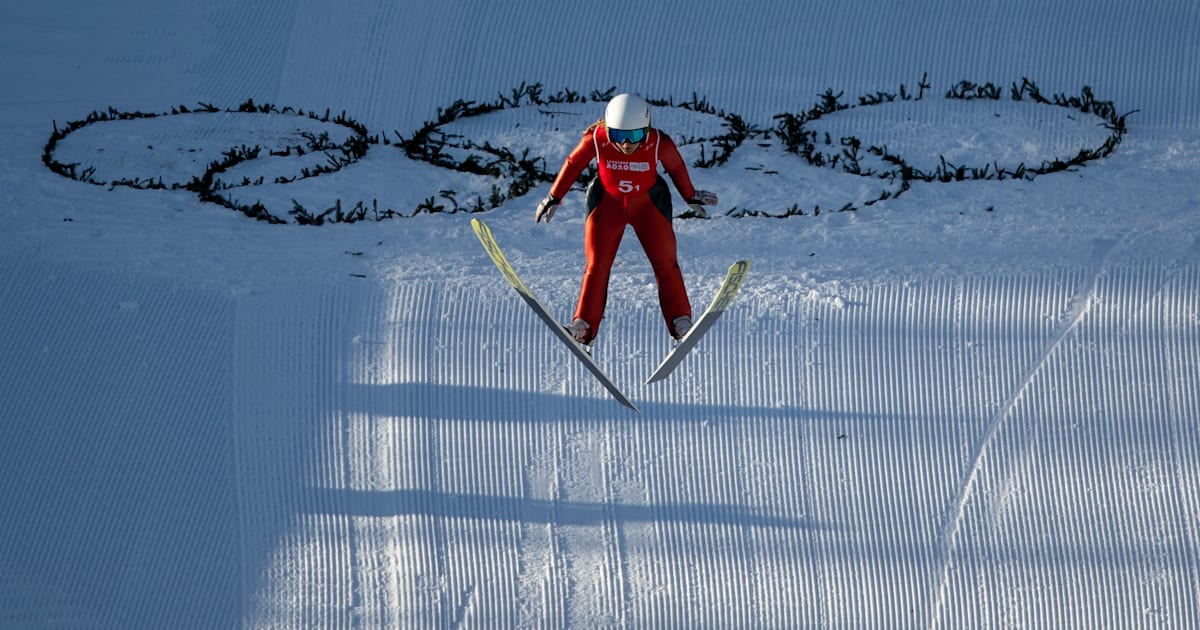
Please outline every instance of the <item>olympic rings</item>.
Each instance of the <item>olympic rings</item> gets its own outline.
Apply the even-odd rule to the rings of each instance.
[[[110,188],[182,189],[261,221],[315,225],[376,220],[441,212],[485,212],[552,180],[559,164],[585,127],[597,118],[614,90],[547,94],[537,85],[523,85],[489,103],[457,101],[410,135],[374,135],[353,119],[252,103],[225,110],[207,104],[158,114],[106,110],[54,129],[42,155],[44,166],[66,178]],[[736,172],[725,198],[754,199],[754,207],[731,207],[725,216],[800,216],[859,209],[900,195],[916,183],[972,180],[1023,180],[1076,167],[1111,154],[1128,129],[1111,102],[1097,100],[1087,86],[1079,96],[1044,96],[1028,78],[1006,91],[991,83],[960,82],[950,88],[941,107],[926,107],[930,87],[924,76],[915,91],[901,85],[897,93],[878,92],[848,103],[830,89],[806,112],[776,114],[774,128],[760,128],[693,95],[690,101],[655,100],[655,125],[670,132],[693,168]],[[1037,134],[1040,124],[1049,139],[1031,146],[1006,146],[1012,136]],[[319,176],[329,183],[318,186],[310,182]],[[979,160],[981,150],[993,154]]]

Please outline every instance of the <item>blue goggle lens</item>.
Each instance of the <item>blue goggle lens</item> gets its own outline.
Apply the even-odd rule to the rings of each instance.
[[[607,130],[610,140],[614,143],[619,144],[627,142],[634,144],[640,143],[644,141],[648,134],[647,128],[641,128],[632,130],[610,129]]]

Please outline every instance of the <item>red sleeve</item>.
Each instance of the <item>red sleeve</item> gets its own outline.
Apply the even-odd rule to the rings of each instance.
[[[689,201],[695,197],[696,192],[683,159],[672,139],[665,133],[659,132],[660,136],[659,159],[661,163],[673,182],[676,188],[685,201]]]
[[[563,199],[590,163],[597,157],[596,146],[591,133],[583,135],[580,141],[565,160],[553,183],[549,194],[559,200]]]

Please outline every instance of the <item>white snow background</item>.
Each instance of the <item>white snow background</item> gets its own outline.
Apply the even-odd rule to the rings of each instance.
[[[1200,5],[1192,1],[683,2],[208,0],[54,1],[0,8],[0,628],[763,627],[1200,627]],[[458,101],[487,103],[534,84],[549,93],[635,91],[676,105],[701,100],[756,130],[721,166],[690,168],[695,184],[722,197],[711,220],[677,219],[680,257],[695,308],[706,306],[728,264],[745,256],[754,266],[736,303],[668,382],[641,384],[669,347],[650,270],[632,233],[619,254],[596,358],[642,411],[625,410],[591,379],[503,282],[468,227],[471,217],[486,220],[529,287],[564,320],[572,312],[582,266],[583,193],[574,191],[549,226],[532,222],[546,182],[475,214],[466,207],[508,182],[411,159],[396,145]],[[922,171],[947,163],[1014,170],[1096,149],[1113,131],[1094,113],[1008,97],[1027,78],[1046,95],[1092,92],[1128,119],[1113,153],[1041,176],[930,182],[859,176],[805,162],[775,132],[783,114],[808,112],[828,91],[853,106],[860,95],[914,93],[925,76],[925,98],[840,109],[811,123],[831,157],[843,135],[881,146]],[[313,211],[366,202],[407,216],[319,226],[258,222],[180,188],[231,148],[296,146],[323,133],[343,143],[346,128],[291,112],[345,113],[378,139],[361,159],[333,173],[277,184],[329,159],[326,152],[248,160],[223,176],[230,196],[289,220],[294,201]],[[556,169],[580,130],[603,113],[603,99],[541,107],[531,102],[444,125],[441,134],[512,149]],[[654,120],[683,143],[689,163],[710,155],[725,118],[663,104]],[[107,186],[53,173],[42,160],[54,130],[108,109],[166,116],[97,122],[62,137],[52,155]],[[1002,87],[1001,99],[946,100],[961,80]],[[165,191],[110,184],[116,180],[162,181]],[[225,113],[252,99],[274,113]]]

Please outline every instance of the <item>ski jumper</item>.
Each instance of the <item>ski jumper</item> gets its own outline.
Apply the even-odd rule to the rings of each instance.
[[[566,159],[551,188],[550,195],[556,199],[562,199],[593,159],[597,161],[598,176],[588,187],[585,238],[586,265],[575,315],[590,325],[589,340],[595,336],[605,311],[610,272],[626,227],[632,226],[652,267],[658,288],[661,311],[670,332],[672,319],[685,315],[691,317],[692,312],[677,256],[676,236],[673,230],[671,195],[656,166],[661,163],[683,199],[692,199],[696,193],[681,155],[672,139],[656,129],[651,129],[647,137],[631,155],[625,155],[610,141],[605,126],[601,124],[583,137]]]

